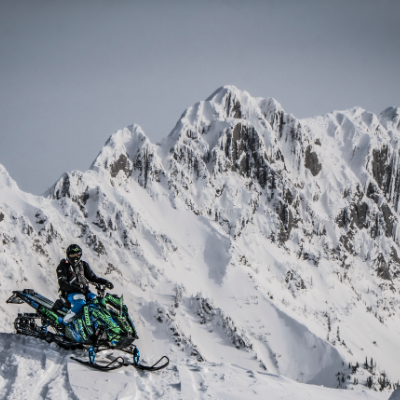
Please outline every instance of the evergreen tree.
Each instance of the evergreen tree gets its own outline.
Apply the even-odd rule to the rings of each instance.
[[[371,388],[373,383],[372,378],[371,376],[367,378],[366,386],[369,388]]]

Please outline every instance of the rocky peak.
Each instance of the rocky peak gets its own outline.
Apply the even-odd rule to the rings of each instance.
[[[150,144],[149,140],[142,130],[138,125],[132,125],[116,132],[110,136],[100,153],[92,164],[91,168],[95,170],[106,170],[112,178],[116,178],[121,171],[125,178],[129,178],[131,176],[133,169],[133,161],[140,148],[148,146]]]
[[[251,98],[249,94],[246,92],[239,91],[235,86],[229,85],[220,88],[210,96],[207,100],[215,104],[218,108],[223,110],[222,115],[225,114],[225,118],[233,118],[238,119],[245,118],[245,111],[242,107],[246,105],[247,100]]]
[[[121,187],[126,191],[130,192],[130,179],[134,179],[152,195],[158,191],[153,188],[153,182],[160,183],[165,174],[163,167],[156,153],[155,148],[138,125],[132,125],[115,132],[108,140],[88,171],[84,172],[76,171],[64,174],[44,195],[53,199],[58,200],[63,208],[71,206],[63,200],[68,199],[77,204],[84,217],[88,218],[88,212],[86,206],[87,201],[92,197],[97,203],[100,199],[100,182],[105,182],[115,188]]]
[[[266,99],[262,98],[258,99],[258,105],[264,118],[266,119],[273,128],[279,126],[282,120],[283,114],[284,116],[284,111],[282,107],[279,102],[278,102],[273,98],[268,98]]]
[[[383,127],[390,132],[394,132],[398,134],[400,134],[400,107],[389,107],[383,111],[382,112],[379,116],[379,120]]]
[[[160,182],[161,178],[165,175],[161,162],[156,154],[156,150],[139,125],[132,125],[114,133],[108,140],[99,155],[93,163],[91,169],[102,172],[105,171],[110,175],[110,181],[112,185],[117,185],[126,184],[131,177],[136,180],[139,184],[145,188],[149,187],[153,181]]]

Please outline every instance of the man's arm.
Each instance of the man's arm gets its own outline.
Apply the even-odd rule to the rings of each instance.
[[[96,275],[91,269],[88,263],[84,261],[83,262],[84,270],[84,274],[87,280],[88,280],[91,282],[97,283],[102,285],[106,285],[109,281],[105,279],[96,276]]]
[[[61,263],[60,263],[57,268],[57,273],[58,281],[61,292],[66,292],[70,290],[70,285],[68,281],[67,272],[66,274],[65,266]]]

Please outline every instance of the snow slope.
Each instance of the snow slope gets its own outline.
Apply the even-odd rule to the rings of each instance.
[[[374,392],[365,390],[360,392],[324,388],[319,386],[303,385],[283,377],[266,372],[253,370],[226,363],[202,362],[189,358],[182,358],[165,370],[152,374],[127,368],[106,373],[90,370],[69,359],[70,354],[58,348],[53,344],[49,346],[36,339],[16,336],[2,333],[0,337],[0,358],[2,365],[0,373],[0,395],[2,399],[15,400],[25,399],[96,400],[118,399],[122,400],[157,399],[263,399],[267,398],[272,400],[286,398],[325,400],[344,399],[353,400],[362,399],[371,400],[388,399],[388,394]]]
[[[129,372],[137,398],[157,398],[157,385],[165,386],[165,398],[200,398],[208,393],[216,398],[233,398],[241,390],[248,390],[249,378],[279,393],[280,389],[316,396],[320,388],[300,385],[295,382],[355,390],[340,393],[341,398],[356,398],[366,387],[368,379],[371,389],[382,390],[387,399],[400,379],[398,366],[400,330],[399,309],[399,182],[398,173],[399,109],[386,109],[379,117],[358,108],[301,121],[289,114],[273,99],[254,98],[230,85],[219,89],[206,100],[187,109],[169,135],[158,144],[152,144],[141,129],[135,125],[122,129],[111,136],[88,171],[66,173],[41,197],[21,192],[4,169],[0,166],[0,330],[11,332],[16,312],[25,307],[4,304],[12,290],[30,287],[51,298],[58,296],[55,268],[69,243],[77,243],[85,249],[84,256],[96,273],[114,281],[116,293],[123,293],[139,332],[141,353],[155,357],[166,354],[173,360],[172,369],[158,377],[142,376],[136,372]],[[66,355],[54,371],[68,396],[70,388],[78,398],[88,398],[75,390],[80,372],[68,362],[68,372],[64,368]],[[25,386],[21,383],[9,383],[10,375],[2,373],[7,390]],[[214,379],[213,374],[226,374],[228,381]],[[124,385],[123,374],[113,379]],[[209,388],[200,390],[202,381]]]

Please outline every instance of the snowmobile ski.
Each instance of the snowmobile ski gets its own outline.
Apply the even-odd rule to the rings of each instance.
[[[108,347],[101,349],[95,349],[92,347],[88,349],[89,361],[85,361],[75,357],[71,357],[71,359],[89,367],[95,369],[103,371],[107,371],[114,370],[120,368],[124,366],[132,366],[139,370],[151,372],[155,372],[161,370],[169,365],[169,358],[165,356],[161,357],[156,363],[151,366],[140,364],[140,355],[139,351],[136,346],[134,349],[117,349],[120,351],[124,352],[133,356],[133,363],[127,363],[124,358],[120,356],[116,358],[106,365],[101,365],[95,362],[95,355],[103,351],[109,350],[112,348]],[[159,365],[163,359],[167,360],[161,365]]]
[[[140,364],[140,353],[138,349],[134,344],[129,350],[125,349],[121,349],[119,350],[129,354],[133,355],[133,363],[132,365],[137,369],[145,371],[153,372],[158,371],[168,366],[170,361],[168,357],[166,356],[161,357],[156,363],[151,366]],[[167,360],[161,365],[159,365],[163,359]]]
[[[135,362],[134,367],[137,369],[145,371],[154,372],[163,369],[169,365],[169,358],[166,356],[162,356],[157,362],[151,366],[141,365],[143,364],[136,364]],[[166,362],[163,364],[159,366],[156,366],[164,359],[166,359]]]
[[[109,364],[105,365],[100,365],[94,362],[81,360],[81,359],[73,357],[71,357],[71,359],[89,367],[97,370],[104,371],[109,371],[114,370],[120,368],[126,364],[124,364],[124,360],[122,357],[118,357],[110,362]]]

